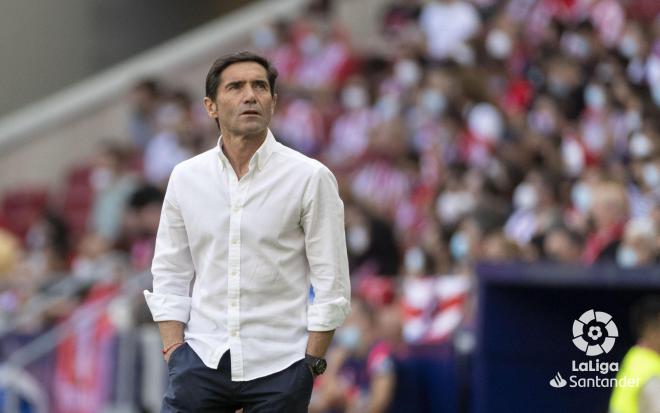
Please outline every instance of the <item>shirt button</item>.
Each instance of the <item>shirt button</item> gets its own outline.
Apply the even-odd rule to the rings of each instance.
[[[233,207],[233,212],[239,212],[241,209],[241,207],[237,205]]]
[[[232,271],[231,270],[230,275],[235,276],[237,275],[237,272],[236,271]]]
[[[234,239],[232,239],[232,244],[238,244],[239,242],[240,241],[236,238]]]
[[[234,331],[231,331],[231,335],[234,337],[235,337],[239,334],[238,333],[236,330],[232,330]]]

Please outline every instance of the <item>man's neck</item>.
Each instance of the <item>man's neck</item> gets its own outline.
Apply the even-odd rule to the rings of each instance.
[[[222,148],[223,152],[228,159],[238,178],[242,178],[249,171],[249,162],[254,154],[266,139],[268,131],[266,129],[260,136],[252,135],[235,135],[228,133],[222,135]]]

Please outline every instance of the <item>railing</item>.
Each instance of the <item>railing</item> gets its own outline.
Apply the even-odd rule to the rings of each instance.
[[[49,398],[48,389],[44,388],[44,382],[52,382],[53,377],[35,377],[28,372],[28,367],[48,355],[53,355],[58,346],[80,326],[89,324],[112,309],[114,313],[119,312],[124,321],[115,324],[116,353],[112,353],[116,362],[115,382],[111,384],[114,397],[108,402],[103,411],[122,412],[135,412],[135,401],[138,396],[136,392],[140,387],[135,383],[136,357],[140,347],[137,337],[139,333],[132,324],[136,312],[133,304],[142,302],[142,290],[149,287],[151,279],[149,272],[134,275],[121,283],[117,292],[103,297],[90,303],[84,304],[84,311],[75,311],[67,320],[40,334],[7,357],[0,367],[0,387],[4,392],[0,411],[7,413],[21,413],[21,399],[29,401],[33,413],[48,413],[52,404]],[[17,324],[13,329],[6,328],[1,339],[16,332],[19,326]],[[108,357],[110,354],[97,354],[93,357]],[[41,316],[38,312],[31,312],[33,318]]]

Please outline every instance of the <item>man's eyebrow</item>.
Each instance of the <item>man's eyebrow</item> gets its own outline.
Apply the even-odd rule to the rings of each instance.
[[[231,81],[225,84],[225,87],[234,86],[239,86],[246,83],[245,82],[244,80],[238,80],[236,81]]]

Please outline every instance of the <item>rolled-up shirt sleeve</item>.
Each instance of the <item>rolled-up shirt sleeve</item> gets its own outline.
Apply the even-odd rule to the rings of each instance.
[[[194,267],[186,231],[176,195],[176,167],[170,178],[162,209],[156,240],[154,258],[152,263],[153,285],[153,292],[144,291],[145,298],[152,314],[154,321],[177,321],[188,323],[191,305],[190,289],[194,274]]]
[[[336,329],[343,323],[350,311],[350,283],[344,225],[344,211],[343,204],[339,196],[336,179],[329,169],[322,165],[315,173],[308,185],[303,199],[304,203],[301,222],[305,235],[305,247],[311,275],[311,281],[314,291],[314,298],[308,307],[308,331],[328,331]]]

